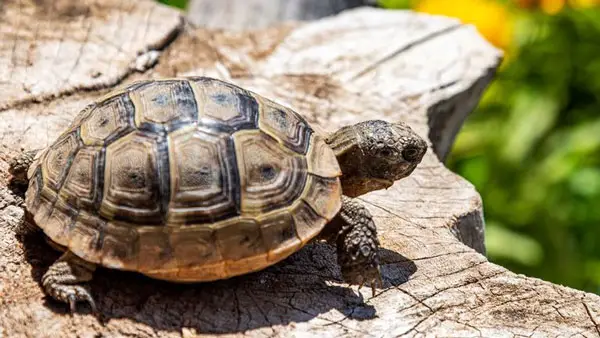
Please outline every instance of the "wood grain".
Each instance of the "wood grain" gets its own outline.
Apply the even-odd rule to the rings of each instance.
[[[76,11],[56,11],[52,20],[46,16],[45,2],[4,1],[0,12],[13,14],[0,20],[0,70],[3,92],[0,120],[0,336],[12,337],[87,336],[124,337],[188,337],[219,333],[229,336],[246,336],[507,337],[590,337],[600,335],[600,297],[516,274],[487,261],[483,253],[482,201],[472,185],[443,167],[436,133],[447,124],[457,125],[479,99],[502,55],[479,36],[475,29],[448,18],[372,9],[353,10],[315,22],[240,32],[195,28],[182,22],[181,13],[140,0],[132,9],[127,1],[77,2]],[[140,79],[192,75],[209,75],[229,80],[296,109],[316,125],[328,130],[367,119],[404,120],[432,142],[432,148],[414,174],[390,188],[361,197],[375,218],[382,244],[384,286],[373,298],[368,290],[344,285],[335,261],[335,250],[326,244],[312,244],[282,262],[261,272],[212,283],[181,285],[152,280],[133,273],[99,269],[91,286],[101,314],[100,321],[85,312],[69,317],[64,306],[45,298],[39,285],[41,275],[58,256],[38,235],[19,236],[16,232],[25,215],[20,197],[8,188],[7,162],[22,148],[32,149],[49,145],[80,109],[116,85]],[[88,49],[90,40],[67,24],[89,25],[105,28],[105,39],[95,39],[99,49]],[[140,51],[154,52],[150,62],[136,69]],[[84,77],[88,70],[102,69],[99,78]],[[56,52],[59,46],[75,45],[71,53]],[[41,59],[26,60],[30,46]],[[52,37],[53,44],[43,45],[40,36]],[[25,90],[30,83],[39,83],[38,91]],[[54,66],[61,67],[55,76],[48,75]],[[48,4],[75,4],[59,1]],[[118,34],[130,34],[126,40]]]

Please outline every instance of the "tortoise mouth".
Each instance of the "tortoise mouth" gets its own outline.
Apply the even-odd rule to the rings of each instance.
[[[389,188],[394,184],[394,180],[387,179],[381,178],[372,177],[369,179],[371,187],[371,190],[374,190],[387,189]]]
[[[379,183],[383,184],[387,187],[393,185],[395,181],[399,180],[408,176],[415,170],[417,165],[415,163],[403,162],[405,163],[396,164],[394,168],[386,171],[381,169],[371,170],[370,174],[370,178],[375,181]]]

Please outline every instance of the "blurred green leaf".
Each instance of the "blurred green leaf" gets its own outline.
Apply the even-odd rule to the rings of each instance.
[[[384,7],[382,8],[397,9],[404,9],[412,7],[416,1],[412,0],[378,0],[377,2],[379,6]]]
[[[569,184],[573,192],[579,195],[587,197],[596,196],[600,195],[600,168],[589,167],[587,168],[582,168],[573,173],[573,175],[569,177]]]
[[[175,7],[182,9],[186,9],[186,8],[188,4],[189,0],[158,0],[159,2],[170,6]]]
[[[558,112],[558,104],[555,98],[551,96],[538,93],[525,88],[515,94],[512,108],[503,128],[507,132],[503,137],[503,143],[500,155],[504,159],[510,162],[517,163],[521,163],[525,157],[530,155],[537,141],[553,127],[556,116]]]
[[[507,258],[526,266],[533,266],[538,264],[542,261],[543,255],[542,248],[539,243],[525,235],[509,230],[503,225],[493,222],[487,222],[486,231],[487,249],[490,257]]]

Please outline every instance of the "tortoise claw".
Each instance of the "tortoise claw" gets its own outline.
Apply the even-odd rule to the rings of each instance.
[[[76,308],[76,302],[77,302],[76,298],[74,294],[70,294],[68,297],[68,301],[70,309],[70,313],[72,316],[74,312],[75,314]]]
[[[376,294],[376,287],[383,288],[383,282],[380,270],[378,267],[376,276],[370,281],[372,292],[372,296],[373,298]]]

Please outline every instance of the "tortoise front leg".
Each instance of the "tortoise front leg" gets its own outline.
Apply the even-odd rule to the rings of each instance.
[[[9,173],[13,176],[12,181],[17,184],[28,184],[27,173],[30,166],[34,160],[36,155],[40,150],[39,150],[24,151],[12,159],[9,165]]]
[[[382,282],[379,267],[379,257],[378,255],[379,243],[377,236],[376,228],[370,213],[358,200],[343,196],[342,203],[342,207],[339,213],[328,225],[324,230],[322,238],[326,239],[331,243],[336,243],[337,247],[338,263],[341,267],[343,279],[350,284],[357,284],[361,286],[365,283],[370,283],[374,296],[376,285],[382,286]]]
[[[27,173],[29,168],[35,159],[36,154],[41,150],[37,149],[38,150],[24,151],[10,160],[8,172],[13,176],[10,183],[22,188],[27,186],[28,182]],[[33,217],[30,213],[26,211],[26,217],[24,217],[23,221],[17,229],[17,235],[23,236],[37,232],[40,229],[33,223]],[[20,202],[24,205],[24,201]]]
[[[95,265],[84,261],[69,251],[67,251],[54,263],[42,277],[42,285],[46,293],[57,300],[69,304],[72,312],[75,312],[76,303],[82,301],[88,302],[93,312],[97,312],[94,300],[89,291],[89,286],[84,283],[91,280],[95,269]]]

